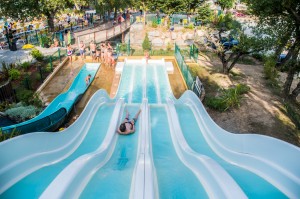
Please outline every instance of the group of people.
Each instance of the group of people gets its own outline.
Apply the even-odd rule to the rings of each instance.
[[[115,63],[115,61],[113,55],[113,49],[109,42],[107,43],[102,43],[100,44],[100,48],[98,47],[97,49],[97,46],[94,41],[91,41],[89,45],[91,55],[93,60],[100,62],[100,61],[104,63],[106,66],[113,67]],[[80,43],[80,55],[82,60],[84,59],[86,46],[85,45],[82,40]]]

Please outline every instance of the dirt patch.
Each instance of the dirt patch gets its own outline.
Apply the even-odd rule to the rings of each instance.
[[[173,94],[177,99],[186,91],[186,87],[185,86],[180,72],[178,66],[177,68],[177,64],[174,59],[172,60],[165,60],[168,61],[172,61],[174,68],[174,72],[172,74],[168,74],[169,80]]]
[[[218,72],[222,69],[217,60],[210,61],[208,56],[205,58],[201,58],[200,65],[203,74],[200,74],[205,84],[206,92],[208,95],[215,96],[218,92],[217,88],[226,88],[239,83],[243,83],[249,86],[251,90],[243,99],[239,108],[232,109],[226,112],[220,112],[207,108],[207,111],[216,123],[223,128],[228,131],[236,133],[251,133],[267,135],[286,141],[295,145],[300,146],[300,134],[295,125],[285,113],[285,110],[282,99],[274,94],[268,86],[266,81],[263,76],[263,67],[261,64],[249,65],[237,64],[233,70],[233,73],[228,76]]]

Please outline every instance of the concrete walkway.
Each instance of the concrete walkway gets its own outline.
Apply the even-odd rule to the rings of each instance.
[[[0,51],[0,63],[5,62],[6,64],[15,63],[31,62],[34,61],[32,56],[30,54],[31,50],[24,50],[19,47],[17,51],[10,51],[9,49],[1,50]],[[44,56],[50,55],[57,51],[59,49],[57,48],[44,48],[37,46],[38,47],[34,47],[43,53]],[[2,67],[2,64],[1,63],[0,68]]]

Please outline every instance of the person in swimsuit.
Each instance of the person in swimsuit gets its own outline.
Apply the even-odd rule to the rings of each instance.
[[[97,49],[96,52],[96,61],[99,62],[100,62],[100,56],[101,52],[100,49]]]
[[[96,57],[95,58],[96,53],[96,45],[93,40],[90,42],[90,48],[92,59],[93,61]]]
[[[126,135],[131,134],[135,132],[135,124],[141,111],[141,110],[138,111],[133,119],[130,122],[129,115],[129,114],[127,110],[126,111],[126,116],[122,123],[120,125],[117,131],[119,134]]]
[[[86,84],[86,86],[88,86],[90,82],[91,74],[90,74],[85,78]]]
[[[83,60],[84,59],[84,55],[85,45],[82,40],[80,43],[80,51],[81,59]]]
[[[70,63],[72,64],[72,55],[73,51],[70,44],[68,44],[67,49],[67,54],[69,58]]]

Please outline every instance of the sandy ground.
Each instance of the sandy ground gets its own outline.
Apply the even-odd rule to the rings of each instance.
[[[286,141],[295,145],[300,146],[300,132],[296,128],[292,121],[286,116],[283,110],[284,108],[281,98],[272,93],[270,89],[266,86],[266,82],[263,76],[263,66],[259,64],[253,65],[247,65],[237,64],[233,70],[234,72],[238,74],[238,77],[229,77],[218,72],[222,70],[220,64],[215,58],[213,62],[203,56],[200,61],[200,65],[203,66],[204,70],[218,85],[225,88],[238,83],[245,83],[251,88],[250,92],[243,97],[240,107],[232,109],[226,112],[221,113],[217,111],[208,108],[207,110],[210,115],[217,124],[228,131],[236,133],[253,133],[271,136]]]

